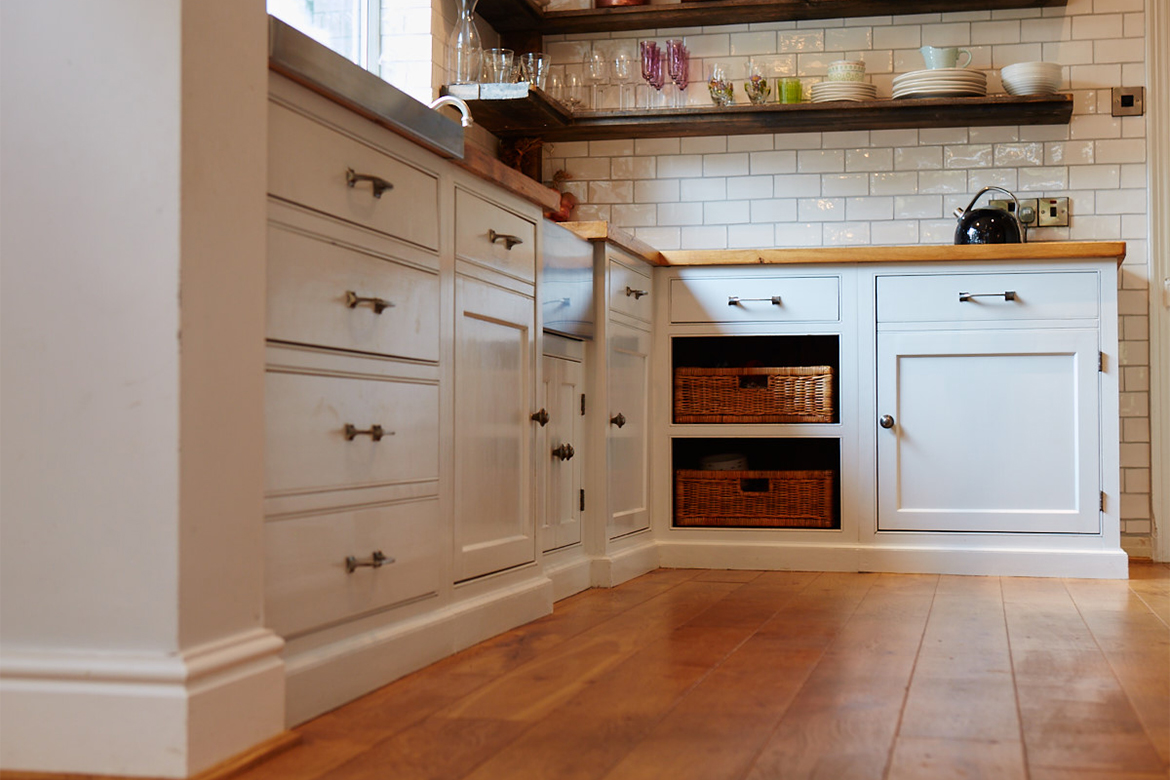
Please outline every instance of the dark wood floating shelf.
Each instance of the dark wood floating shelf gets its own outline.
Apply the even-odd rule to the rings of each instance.
[[[1072,97],[1066,94],[1016,97],[1002,94],[984,97],[879,99],[874,101],[752,105],[628,111],[593,111],[574,114],[535,89],[525,99],[469,101],[475,121],[500,138],[539,137],[546,141],[562,141],[726,135],[973,126],[1068,124],[1072,114]]]
[[[957,12],[1065,6],[1068,0],[926,0],[908,3],[903,0],[703,0],[661,4],[564,11],[546,11],[532,0],[480,0],[476,12],[497,31],[503,33],[534,31],[544,34],[568,34],[662,28],[710,26],[714,18],[721,24],[738,24],[781,21],[949,12]]]

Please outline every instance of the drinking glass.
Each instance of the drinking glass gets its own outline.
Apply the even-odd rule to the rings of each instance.
[[[767,102],[771,92],[768,76],[765,71],[764,61],[754,58],[750,58],[746,64],[746,76],[744,84],[744,90],[750,102],[755,105],[763,104]]]
[[[599,87],[607,83],[608,75],[608,62],[604,55],[599,52],[591,51],[584,56],[583,69],[583,75],[590,86],[590,107],[595,110],[599,108],[598,95]]]
[[[550,97],[559,102],[565,103],[564,84],[564,76],[559,72],[551,72],[548,76],[547,82],[548,84],[548,93]]]
[[[641,73],[648,85],[657,92],[648,95],[648,105],[659,102],[660,94],[665,82],[665,78],[662,65],[663,53],[656,41],[642,41],[640,45],[641,53]]]
[[[567,72],[564,78],[564,102],[569,106],[570,110],[575,112],[580,110],[584,103],[585,97],[585,84],[581,73],[575,72]]]
[[[484,51],[484,80],[488,83],[507,83],[511,77],[514,52],[509,49],[493,48]]]
[[[634,100],[627,101],[627,95],[630,91],[628,88],[633,78],[632,60],[626,52],[622,51],[615,55],[612,65],[613,81],[618,87],[618,99],[619,109],[624,110],[633,107]]]
[[[671,39],[667,41],[667,60],[668,72],[676,87],[675,100],[675,107],[681,107],[685,105],[685,91],[689,83],[690,55],[683,40]]]
[[[546,88],[551,57],[547,54],[537,53],[526,53],[520,58],[521,78],[530,84],[542,90]]]

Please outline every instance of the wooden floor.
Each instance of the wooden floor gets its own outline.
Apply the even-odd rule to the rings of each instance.
[[[553,614],[448,658],[300,727],[303,743],[240,776],[243,780],[576,779],[764,780],[796,778],[1112,780],[1167,779],[1170,747],[1170,565],[1133,564],[1129,582],[917,575],[658,570],[611,590],[591,590],[558,603]]]

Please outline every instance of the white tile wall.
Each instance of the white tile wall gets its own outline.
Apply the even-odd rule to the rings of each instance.
[[[659,249],[826,246],[864,244],[951,243],[955,224],[949,213],[984,185],[994,184],[1034,196],[1068,196],[1072,201],[1070,227],[1031,230],[1031,239],[1125,239],[1129,246],[1121,277],[1123,537],[1126,548],[1146,555],[1150,549],[1148,324],[1149,266],[1146,256],[1147,179],[1145,119],[1110,116],[1110,87],[1145,85],[1143,0],[1070,0],[1065,7],[792,22],[602,34],[574,39],[550,35],[545,45],[562,68],[576,68],[586,50],[636,52],[638,39],[683,36],[694,57],[687,102],[707,105],[704,64],[721,59],[739,76],[749,56],[769,58],[775,75],[795,75],[810,83],[820,79],[833,59],[863,58],[880,95],[888,95],[894,75],[922,67],[920,45],[957,45],[971,50],[974,66],[989,72],[989,89],[1000,91],[998,68],[1016,61],[1045,59],[1064,65],[1065,88],[1074,96],[1074,115],[1070,125],[949,128],[786,134],[686,139],[638,139],[624,146],[555,144],[546,150],[546,177],[563,168],[582,201],[578,217],[610,219]],[[585,0],[553,0],[557,8]]]

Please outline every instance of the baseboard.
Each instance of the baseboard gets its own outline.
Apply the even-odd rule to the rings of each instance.
[[[613,587],[660,567],[660,544],[647,532],[621,541],[621,546],[604,556],[594,558],[591,563],[591,576],[592,584],[597,587]]]
[[[858,571],[858,549],[854,546],[778,543],[774,544],[706,541],[666,541],[659,544],[660,565],[665,568],[693,568],[757,570],[824,571]]]
[[[553,584],[547,577],[537,576],[519,583],[462,600],[419,616],[301,652],[286,651],[287,687],[286,724],[291,727],[306,721],[467,647],[552,612]]]
[[[962,575],[1128,579],[1129,557],[1122,550],[1012,549],[935,549],[919,547],[872,546],[860,549],[860,571],[910,573],[932,573]]]
[[[558,601],[586,590],[593,586],[591,571],[591,561],[579,547],[569,550],[561,551],[545,556],[543,569],[546,576],[552,581],[554,601]]]
[[[96,773],[102,775],[188,779],[283,732],[284,667],[278,655],[284,642],[267,629],[255,629],[178,653],[4,652],[0,665],[0,756],[5,770],[48,773]]]

